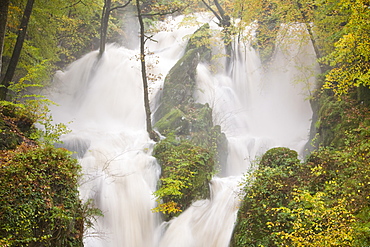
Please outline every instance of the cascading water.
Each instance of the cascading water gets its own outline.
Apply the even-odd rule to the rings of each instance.
[[[229,141],[228,160],[217,177],[211,181],[211,198],[196,202],[178,217],[168,222],[162,223],[159,215],[150,210],[156,206],[153,196],[160,173],[159,165],[151,154],[152,148],[155,143],[150,140],[145,129],[145,115],[139,63],[137,59],[138,51],[112,45],[107,47],[106,52],[97,64],[97,52],[91,52],[71,65],[66,71],[57,73],[54,90],[50,94],[51,99],[60,105],[51,109],[55,121],[67,123],[73,132],[64,137],[64,146],[76,152],[83,169],[83,175],[80,188],[82,200],[93,199],[96,206],[103,211],[104,217],[99,217],[93,229],[88,230],[85,246],[123,246],[127,247],[170,246],[210,246],[221,247],[228,246],[236,216],[238,204],[238,186],[242,173],[246,172],[254,158],[273,146],[286,146],[302,153],[304,145],[307,141],[312,113],[307,99],[307,88],[292,84],[298,73],[297,66],[309,65],[314,62],[314,57],[305,58],[304,63],[300,64],[285,57],[285,50],[280,46],[277,50],[273,64],[268,72],[262,70],[257,54],[248,44],[240,47],[237,43],[234,47],[236,52],[231,75],[224,73],[222,68],[216,73],[211,72],[209,65],[199,63],[197,71],[198,89],[193,96],[201,103],[208,103],[213,108],[214,122],[221,125]],[[178,17],[162,25],[172,25],[172,31],[163,31],[153,37],[157,42],[148,44],[148,49],[154,53],[146,58],[156,66],[151,67],[151,73],[164,76],[182,55],[186,44],[184,37],[194,32],[198,27],[176,27],[182,17]],[[157,96],[163,85],[163,79],[151,83],[151,107],[155,110]],[[302,49],[297,48],[311,49],[308,42],[300,46],[294,45],[294,58],[302,57]],[[278,69],[280,64],[285,70]]]

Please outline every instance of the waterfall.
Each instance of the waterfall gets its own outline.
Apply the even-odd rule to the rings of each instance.
[[[149,139],[145,126],[145,116],[138,50],[112,45],[107,46],[106,51],[99,62],[96,61],[97,51],[91,52],[70,65],[67,69],[56,74],[53,89],[48,93],[51,99],[58,104],[51,109],[55,122],[62,122],[67,124],[73,132],[63,137],[64,147],[74,151],[82,167],[83,175],[80,182],[80,193],[83,200],[93,199],[95,206],[101,210],[105,217],[99,217],[93,229],[88,230],[85,245],[89,247],[108,247],[123,246],[127,247],[170,246],[200,246],[227,247],[230,240],[238,206],[239,182],[253,160],[271,147],[284,146],[297,150],[301,155],[308,138],[312,112],[307,98],[310,86],[314,82],[312,75],[304,78],[305,83],[294,83],[300,76],[302,67],[315,67],[312,48],[309,41],[296,44],[291,42],[288,50],[284,46],[284,42],[278,45],[270,69],[265,72],[259,61],[258,54],[249,43],[234,42],[235,54],[232,73],[225,73],[222,58],[214,63],[220,65],[218,72],[213,72],[210,64],[199,64],[197,70],[197,89],[194,93],[195,99],[201,103],[208,103],[213,109],[214,122],[221,126],[229,141],[228,160],[218,175],[211,182],[211,199],[196,201],[191,207],[169,222],[163,222],[158,214],[151,211],[155,206],[155,199],[152,194],[156,189],[157,181],[160,175],[160,167],[151,153],[155,143]],[[149,72],[159,76],[157,80],[150,82],[150,98],[152,110],[156,109],[164,78],[171,68],[182,55],[186,45],[186,37],[195,31],[197,27],[178,26],[182,16],[165,21],[162,25],[167,25],[165,30],[158,33],[152,38],[158,42],[148,42],[147,47],[153,53],[146,57],[150,65]],[[211,18],[203,16],[203,22],[212,23]],[[296,32],[289,29],[293,40]]]

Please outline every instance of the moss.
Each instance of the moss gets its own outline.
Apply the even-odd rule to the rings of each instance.
[[[164,135],[166,135],[170,133],[174,133],[177,135],[188,135],[189,131],[190,123],[186,116],[181,110],[177,108],[174,108],[162,118],[155,124],[155,128],[161,133]]]
[[[356,99],[352,99],[347,96],[343,96],[339,101],[336,97],[328,95],[322,95],[319,101],[319,107],[318,118],[316,124],[317,132],[319,135],[318,141],[321,146],[326,146],[339,147],[344,145],[344,137],[346,132],[358,127],[365,117],[367,109],[366,104],[358,104]]]
[[[154,115],[156,121],[155,128],[168,138],[155,145],[154,154],[160,164],[162,169],[161,182],[158,189],[155,193],[159,202],[158,206],[155,210],[163,212],[165,220],[169,220],[191,205],[194,200],[209,198],[209,182],[216,169],[217,162],[226,160],[227,146],[226,136],[222,134],[220,126],[213,126],[212,111],[208,104],[195,103],[193,97],[196,81],[196,69],[200,61],[210,57],[209,40],[209,24],[201,27],[190,39],[184,55],[174,66],[165,78],[161,103]]]
[[[288,148],[282,147],[276,147],[278,148],[273,148],[269,150],[263,155],[260,163],[259,163],[261,167],[269,167],[288,166],[292,166],[295,164],[299,163],[298,155],[297,152]]]
[[[186,105],[193,102],[192,96],[194,88],[196,81],[196,68],[198,64],[199,60],[198,54],[196,49],[192,49],[187,52],[174,66],[167,75],[165,79],[163,90],[163,94],[161,100],[161,105],[155,113],[155,119],[159,120],[163,117],[174,108],[178,107],[182,105]]]
[[[197,50],[200,56],[201,60],[205,61],[209,61],[211,58],[211,46],[210,42],[211,36],[210,31],[210,27],[208,23],[207,23],[203,25],[190,37],[190,38],[187,45],[185,50],[186,52],[193,49]]]
[[[192,126],[191,127],[193,132],[208,131],[213,125],[212,114],[212,110],[209,106],[208,104],[203,105],[201,104],[193,104],[195,105],[191,105],[191,109],[188,109],[189,114],[191,119]]]
[[[209,44],[200,40],[207,40],[209,37],[209,25],[207,24],[200,28],[192,36],[189,41],[184,55],[171,69],[165,79],[162,98],[161,99],[162,103],[154,115],[154,119],[158,120],[165,116],[173,108],[191,104],[195,101],[192,96],[196,82],[196,70],[199,63],[202,59],[210,58],[210,51]]]
[[[356,90],[357,90],[357,99],[361,104],[365,104],[368,107],[370,107],[370,88],[360,85]]]

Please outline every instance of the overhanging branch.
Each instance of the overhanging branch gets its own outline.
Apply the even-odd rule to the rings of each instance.
[[[110,12],[117,9],[124,8],[128,6],[132,0],[129,0],[126,4],[119,6],[114,7],[109,10],[109,12]]]

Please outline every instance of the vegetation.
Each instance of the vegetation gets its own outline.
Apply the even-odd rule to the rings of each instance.
[[[77,179],[79,172],[79,167],[76,161],[71,158],[69,153],[64,150],[54,148],[50,146],[45,148],[22,145],[17,150],[4,152],[1,158],[1,176],[0,193],[2,197],[0,208],[2,213],[0,217],[0,233],[2,242],[11,246],[36,246],[41,244],[45,246],[81,246],[84,227],[84,214],[81,203],[78,197],[77,183]]]
[[[90,227],[94,216],[99,214],[99,210],[92,208],[89,202],[83,203],[79,200],[78,179],[80,175],[80,167],[69,151],[59,148],[55,148],[52,144],[58,139],[60,134],[66,132],[63,125],[51,125],[49,118],[43,116],[43,111],[40,116],[36,111],[32,111],[23,104],[14,104],[3,101],[0,106],[0,174],[1,178],[0,187],[0,195],[2,199],[0,203],[0,246],[81,246],[85,227]],[[34,122],[42,119],[45,127],[44,131],[39,130],[34,127]]]
[[[212,111],[208,104],[195,103],[193,97],[196,79],[196,67],[200,61],[207,61],[210,57],[209,37],[209,25],[207,24],[198,29],[189,39],[184,56],[175,64],[166,77],[161,100],[162,104],[154,115],[157,120],[155,127],[161,133],[166,135],[166,139],[162,140],[155,146],[154,153],[162,168],[162,173],[158,190],[153,194],[157,197],[158,205],[153,211],[162,212],[165,220],[169,220],[190,206],[193,201],[209,197],[209,188],[208,183],[216,171],[217,165],[225,159],[227,148],[226,139],[219,126],[213,126]]]
[[[193,201],[209,196],[208,184],[214,173],[214,165],[213,156],[210,150],[196,145],[186,140],[178,141],[171,135],[155,146],[154,155],[157,159],[161,161],[162,173],[160,180],[160,188],[154,194],[158,199],[159,204],[153,211],[164,213],[166,219],[176,216],[185,209],[189,207]]]
[[[237,224],[235,229],[231,246],[366,246],[370,244],[369,215],[369,168],[368,161],[370,157],[369,136],[369,126],[365,127],[361,125],[345,134],[344,139],[345,144],[339,148],[323,147],[312,153],[305,162],[301,163],[287,151],[278,153],[276,149],[269,150],[262,158],[258,168],[250,174],[252,178],[245,188],[245,195],[239,212]],[[267,157],[279,156],[271,159]]]
[[[242,34],[251,23],[256,23],[256,35],[253,42],[265,66],[274,58],[275,50],[282,24],[300,23],[306,26],[307,36],[313,44],[322,73],[318,78],[318,89],[312,100],[316,117],[312,141],[317,149],[302,162],[298,160],[294,151],[283,148],[270,149],[246,178],[245,195],[239,212],[231,246],[370,246],[369,164],[370,136],[370,84],[369,80],[370,22],[369,2],[364,0],[248,0],[150,1],[90,0],[44,1],[11,0],[2,2],[0,13],[1,98],[0,113],[0,173],[2,179],[0,185],[0,246],[79,246],[82,242],[84,226],[96,212],[79,201],[77,187],[79,167],[68,151],[51,146],[66,129],[61,125],[53,126],[46,109],[41,106],[35,88],[46,85],[56,69],[62,68],[83,54],[99,47],[99,33],[101,37],[100,50],[104,51],[104,40],[115,41],[120,31],[120,12],[114,10],[129,3],[137,8],[137,13],[141,19],[141,45],[150,38],[145,31],[146,25],[155,19],[178,10],[190,11],[209,10],[214,14],[223,30],[226,53],[230,55],[230,36]],[[192,95],[195,83],[195,69],[199,62],[209,62],[212,55],[209,42],[209,26],[204,24],[191,38],[184,55],[167,76],[162,97],[163,103],[154,115],[156,129],[168,137],[158,143],[155,149],[155,155],[161,164],[163,171],[156,194],[159,204],[155,210],[163,212],[167,220],[188,207],[193,200],[207,197],[209,193],[207,184],[218,165],[226,160],[227,142],[219,126],[213,126],[211,109],[208,105],[195,104]],[[28,2],[34,4],[26,25],[21,21]],[[23,40],[17,63],[12,59],[18,38]],[[145,50],[141,49],[143,81],[148,79],[145,70]],[[43,123],[45,130],[40,132],[33,126],[37,122]],[[154,133],[148,117],[148,133]],[[150,102],[146,98],[147,110]]]
[[[260,51],[261,59],[266,63],[273,58],[276,41],[276,33],[282,23],[300,22],[306,24],[309,36],[316,51],[322,74],[318,75],[319,89],[312,100],[315,112],[314,131],[312,141],[316,149],[302,162],[296,160],[288,150],[274,149],[268,151],[246,177],[243,202],[238,213],[238,218],[230,246],[368,246],[370,241],[369,220],[369,193],[368,188],[369,180],[369,118],[369,61],[368,56],[369,46],[369,3],[365,1],[338,1],[334,0],[324,1],[252,1],[237,1],[234,16],[242,17],[239,25],[244,29],[243,22],[248,25],[256,19],[258,23],[255,47]]]

